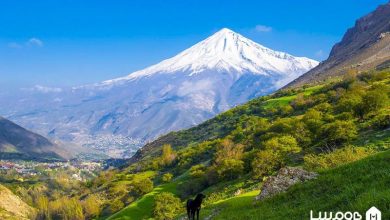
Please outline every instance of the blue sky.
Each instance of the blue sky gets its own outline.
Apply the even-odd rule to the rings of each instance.
[[[373,10],[380,4],[387,2],[387,0],[343,0],[311,1],[307,0],[263,1],[252,1],[240,0],[234,1],[200,0],[196,1],[170,0],[138,0],[128,1],[112,0],[108,1],[92,0],[72,0],[43,1],[1,0],[0,5],[0,87],[41,85],[56,86],[77,85],[96,82],[125,75],[170,57],[207,37],[223,27],[229,28],[265,46],[290,53],[297,56],[305,56],[318,60],[325,60],[332,45],[340,39],[347,28],[353,26],[356,19]]]

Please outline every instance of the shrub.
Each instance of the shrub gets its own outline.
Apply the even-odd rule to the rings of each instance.
[[[274,171],[280,167],[282,163],[282,159],[281,156],[274,151],[270,150],[265,150],[257,153],[256,156],[252,162],[252,165],[253,177],[257,179],[261,179],[263,176],[270,175]]]
[[[242,160],[232,159],[223,159],[216,167],[216,171],[220,179],[228,180],[232,180],[238,177],[243,173],[244,167],[244,163]]]
[[[99,215],[101,211],[101,200],[95,195],[90,195],[84,200],[82,204],[83,206],[86,217],[92,218],[95,217],[99,216]]]
[[[372,126],[378,129],[384,129],[390,127],[390,112],[388,111],[382,111],[378,113],[377,113],[372,120]]]
[[[289,153],[297,153],[301,151],[301,148],[299,147],[297,142],[295,138],[289,135],[283,135],[285,136],[275,137],[274,137],[266,141],[265,140],[264,147],[265,149],[274,151],[282,155],[285,155]]]
[[[183,207],[179,198],[177,198],[174,194],[166,192],[163,192],[155,196],[155,200],[153,213],[155,218],[159,220],[170,220],[172,219],[181,212]]]
[[[51,214],[51,218],[53,219],[74,220],[83,220],[84,218],[82,206],[78,200],[74,198],[63,197],[50,203],[49,204],[49,209]]]
[[[374,153],[374,151],[370,149],[359,147],[348,146],[344,148],[335,150],[335,151],[328,153],[324,153],[316,155],[312,154],[306,155],[304,158],[304,165],[307,169],[314,170],[320,170],[332,168],[348,163],[361,159],[370,155]]]
[[[330,144],[331,145],[341,145],[345,143],[347,143],[356,138],[357,134],[357,128],[353,121],[345,121],[337,120],[333,122],[326,124],[321,128],[322,132],[321,136],[319,138],[324,141],[326,145]]]
[[[144,178],[139,180],[133,181],[133,183],[132,184],[134,192],[135,192],[139,195],[142,195],[148,193],[153,190],[153,182],[148,178]]]
[[[173,150],[171,146],[172,145],[166,144],[162,146],[162,154],[160,160],[161,165],[163,166],[167,166],[171,165],[171,164],[174,160],[176,158],[176,154]]]
[[[194,178],[197,178],[204,177],[206,171],[206,167],[202,164],[198,164],[200,165],[196,165],[192,167],[191,166],[190,172],[190,176]]]
[[[166,183],[170,182],[172,180],[173,176],[171,173],[165,173],[162,177],[162,181]]]
[[[109,204],[109,210],[111,214],[117,212],[122,209],[123,209],[125,205],[120,199],[117,199],[113,201]]]
[[[384,89],[381,89],[377,88],[366,93],[363,97],[362,105],[361,106],[362,110],[361,111],[365,114],[369,113],[370,112],[375,112],[384,107],[387,106],[387,105],[389,101],[388,95],[386,93]]]

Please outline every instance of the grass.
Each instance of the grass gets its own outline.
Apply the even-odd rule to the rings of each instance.
[[[267,109],[279,107],[287,105],[298,96],[296,95],[293,95],[289,96],[284,96],[277,98],[270,99],[265,102],[264,109]],[[318,86],[314,86],[307,88],[303,91],[304,96],[308,96],[314,92],[323,87],[319,85]]]
[[[107,219],[124,220],[133,220],[148,219],[152,218],[152,212],[154,204],[154,199],[156,195],[162,192],[170,192],[176,194],[176,189],[178,184],[182,182],[184,179],[188,177],[188,173],[184,173],[184,174],[178,177],[173,181],[169,183],[163,184],[156,187],[150,192],[146,194],[138,200],[132,203],[128,206],[111,216]]]
[[[317,214],[320,211],[336,212],[337,211],[358,211],[362,216],[370,207],[375,206],[382,211],[382,219],[390,219],[390,151],[383,152],[356,162],[323,172],[317,179],[293,186],[287,192],[266,200],[254,205],[254,198],[258,193],[258,191],[253,191],[239,196],[224,200],[219,201],[203,210],[202,216],[217,215],[211,219],[309,219],[310,210]]]

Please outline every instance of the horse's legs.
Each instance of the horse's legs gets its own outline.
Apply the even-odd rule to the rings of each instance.
[[[191,219],[194,220],[195,220],[195,211],[193,208],[191,211]]]
[[[199,207],[196,211],[197,215],[197,220],[199,220],[199,213],[200,209]]]
[[[191,213],[191,212],[189,208],[187,206],[187,211],[188,219],[191,220],[191,215],[190,217]]]

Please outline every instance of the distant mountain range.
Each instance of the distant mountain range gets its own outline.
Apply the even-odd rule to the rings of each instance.
[[[378,69],[385,68],[390,66],[390,3],[381,5],[374,11],[356,21],[355,26],[347,30],[340,42],[334,45],[328,59],[317,66],[307,73],[301,76],[289,84],[287,87],[298,87],[307,84],[319,83],[331,78],[333,78],[344,75],[349,70],[364,71],[377,68]]]
[[[7,103],[10,108],[2,109],[0,113],[28,128],[50,137],[91,147],[100,150],[113,157],[127,157],[132,155],[144,142],[152,140],[166,133],[196,125],[212,117],[217,114],[256,97],[270,93],[280,88],[317,65],[319,62],[303,57],[295,57],[286,53],[274,51],[256,43],[228,29],[224,28],[213,35],[171,58],[143,70],[132,73],[127,76],[95,84],[70,88],[49,88],[38,86],[32,89],[27,89],[18,94],[0,97],[0,104]]]
[[[32,132],[0,116],[0,159],[17,159],[40,160],[64,160],[72,158],[83,152],[85,153],[89,152],[87,150],[70,144],[54,143],[42,136],[38,134]]]

